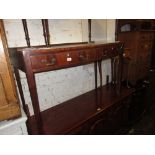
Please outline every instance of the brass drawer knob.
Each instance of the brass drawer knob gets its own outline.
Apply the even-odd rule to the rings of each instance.
[[[86,57],[82,54],[81,54],[78,56],[82,59],[84,59]]]
[[[41,63],[44,64],[48,61],[45,59],[41,59]]]
[[[81,61],[88,60],[89,55],[88,57],[88,55],[80,54],[79,57]]]
[[[52,57],[50,61],[50,63],[45,64],[48,66],[55,65],[56,63],[56,58],[54,57]]]
[[[103,52],[103,56],[107,56],[108,52],[109,51],[105,50]]]

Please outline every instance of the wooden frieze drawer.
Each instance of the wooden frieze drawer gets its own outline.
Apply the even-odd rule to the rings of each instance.
[[[88,50],[83,50],[73,51],[65,52],[67,51],[60,52],[53,54],[49,54],[31,55],[30,58],[32,67],[36,72],[39,69],[48,68],[52,69],[56,69],[64,67],[69,67],[75,65],[79,65],[81,63],[83,64],[91,62],[97,60],[97,53],[95,49],[90,49],[92,50],[86,49]]]
[[[24,64],[31,63],[28,65],[32,68],[33,72],[39,72],[53,70],[63,68],[72,67],[77,65],[81,65],[89,63],[103,59],[106,59],[112,57],[117,56],[119,51],[118,51],[122,44],[121,42],[114,42],[116,43],[99,44],[101,43],[95,44],[97,43],[91,44],[84,44],[69,46],[55,46],[47,48],[41,47],[43,48],[21,48],[12,50],[10,53],[13,65],[20,68],[21,64],[23,64],[22,69],[25,73],[25,69],[26,69]]]
[[[50,66],[54,66],[52,67],[56,66],[57,62],[56,56],[53,54],[49,55],[36,55],[38,56],[34,55],[30,56],[31,64],[33,69],[45,68]]]
[[[68,66],[78,64],[79,62],[79,57],[77,52],[75,51],[72,51],[68,52],[61,52],[53,54],[48,54],[34,55],[30,56],[32,67],[33,69],[37,71],[37,69],[45,69],[43,68],[57,69],[59,68]]]
[[[114,57],[118,55],[118,46],[114,45],[116,46],[112,45],[108,45],[110,46],[105,46],[107,47],[103,48],[103,53],[102,51],[103,56],[102,54],[103,59],[105,59],[109,57]]]
[[[94,47],[93,49],[79,50],[78,52],[79,56],[78,54],[79,60],[81,63],[85,62],[86,63],[91,62],[97,60],[97,51]]]
[[[65,52],[67,51],[63,52],[61,52],[56,54],[57,59],[58,67],[63,67],[70,66],[78,64],[79,60],[78,59],[78,55],[76,51],[72,51],[68,52],[69,51]]]
[[[109,54],[112,58],[113,57],[118,55],[118,46],[112,46],[108,48],[109,50]]]

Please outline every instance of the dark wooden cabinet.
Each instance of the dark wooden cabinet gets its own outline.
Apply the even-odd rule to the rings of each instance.
[[[125,45],[125,50],[124,55],[127,59],[128,61],[125,66],[124,69],[124,79],[127,79],[132,85],[136,85],[137,81],[147,79],[149,71],[151,68],[151,60],[153,57],[152,50],[154,39],[154,31],[153,24],[154,20],[140,19],[127,19],[123,20],[117,20],[116,27],[116,36],[117,40],[122,41],[124,41]]]
[[[114,42],[112,43],[84,43],[65,45],[60,45],[48,47],[10,49],[10,55],[12,63],[14,67],[18,85],[21,97],[23,103],[24,109],[28,117],[28,128],[30,134],[107,134],[114,133],[115,130],[119,129],[123,122],[125,117],[123,116],[124,106],[124,100],[132,94],[133,90],[121,86],[122,67],[123,49],[123,42]],[[38,97],[35,80],[35,73],[43,72],[82,65],[88,64],[94,62],[95,89],[93,90],[74,98],[51,108],[41,112]],[[23,71],[27,74],[26,75],[30,92],[34,112],[34,116],[30,116],[29,111],[25,102],[19,75],[18,70],[19,69]],[[106,59],[111,59],[112,79],[112,83],[102,87],[102,67],[101,62]],[[100,83],[99,89],[97,88],[97,65],[99,73]],[[117,59],[117,64],[114,60]],[[115,66],[113,63],[115,62]]]
[[[137,81],[142,79],[142,80],[146,78],[148,75],[150,69],[151,61],[151,54],[153,41],[154,37],[154,33],[151,31],[135,31],[131,32],[123,32],[118,34],[118,40],[126,42],[125,43],[125,52],[130,59],[130,61],[128,67],[129,67],[127,75],[128,76],[128,80],[133,84],[136,84]]]

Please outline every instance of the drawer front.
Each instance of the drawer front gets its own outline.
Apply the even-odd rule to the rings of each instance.
[[[65,67],[78,64],[79,62],[78,55],[77,51],[69,51],[71,52],[67,52],[57,53],[56,55],[57,61],[57,65],[60,67]]]
[[[117,56],[119,52],[118,50],[118,46],[116,46],[112,45],[109,49],[110,49],[109,53],[110,51],[110,56],[113,57]]]
[[[55,54],[51,54],[49,55],[34,55],[30,56],[31,64],[33,69],[37,69],[46,68],[50,66],[51,66],[55,67],[57,64],[57,59]]]
[[[112,57],[114,57],[118,55],[118,47],[113,45],[109,46],[108,46],[104,49],[103,54],[103,58]]]
[[[37,55],[30,55],[31,64],[32,68],[35,72],[39,72],[39,71],[44,69],[49,70],[61,68],[69,67],[82,64],[90,63],[101,59],[105,59],[109,57],[113,57],[117,55],[118,55],[118,46],[116,45],[109,45],[111,46],[101,47],[99,48],[83,49],[69,51],[65,51],[54,53],[45,53]]]
[[[33,69],[37,69],[48,68],[53,69],[62,67],[66,67],[72,65],[77,64],[79,61],[77,52],[73,51],[69,52],[64,52],[52,54],[48,54],[34,55],[30,56],[30,58],[32,66]]]
[[[95,61],[98,59],[97,54],[97,50],[95,49],[85,49],[87,50],[70,51],[69,52],[65,51],[53,54],[49,54],[31,55],[30,57],[32,68],[35,70],[37,70],[45,68],[55,69],[63,67],[69,67],[75,65],[79,65],[81,63],[87,63]]]
[[[90,49],[88,50],[79,50],[78,53],[78,58],[80,63],[86,63],[90,62],[95,61],[98,59],[97,54],[97,49]]]

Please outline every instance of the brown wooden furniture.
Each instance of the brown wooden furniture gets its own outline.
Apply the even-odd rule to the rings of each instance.
[[[153,40],[154,42],[153,20],[145,19],[125,19],[123,20],[117,20],[116,25],[116,39],[122,41],[124,41],[125,45],[125,57],[129,60],[131,60],[126,63],[128,63],[124,69],[125,78],[127,77],[131,84],[135,85],[137,81],[146,79],[148,75],[149,71],[151,67],[151,56],[154,54],[151,54],[152,50]]]
[[[131,83],[132,81],[132,84],[136,84],[137,81],[141,79],[145,79],[148,75],[150,69],[151,59],[152,44],[153,44],[154,33],[151,31],[135,31],[133,32],[123,32],[119,34],[118,35],[118,40],[126,42],[125,43],[125,48],[129,49],[128,50],[128,55],[131,61],[130,61],[128,73],[128,78]]]
[[[20,108],[17,96],[15,87],[15,83],[14,83],[12,74],[10,66],[10,62],[9,62],[7,45],[5,36],[4,31],[3,23],[1,19],[0,22],[0,121],[14,118],[18,117],[21,115]]]
[[[107,85],[102,87],[101,90],[98,87],[98,92],[102,91],[102,94],[98,93],[98,104],[96,98],[96,91],[94,90],[81,95],[63,103],[46,110],[41,113],[41,116],[43,120],[45,128],[44,129],[44,134],[118,134],[124,127],[128,121],[128,109],[130,106],[132,89],[128,89],[124,87],[122,87],[121,95],[117,95],[114,85],[109,84],[107,87]],[[37,128],[37,124],[35,120],[34,116],[32,116],[29,121],[31,128],[31,134],[38,134]]]
[[[96,117],[100,117],[102,123],[108,116],[101,117],[102,115],[106,115],[105,111],[113,107],[117,104],[119,105],[123,105],[124,101],[132,92],[132,90],[123,88],[121,89],[122,62],[123,47],[123,43],[119,42],[115,42],[113,43],[88,43],[70,44],[47,47],[22,48],[16,49],[11,49],[10,54],[11,60],[14,67],[18,85],[25,112],[27,113],[28,119],[29,130],[30,134],[80,134],[81,130],[83,132],[89,128],[85,127],[90,123],[86,123],[87,121],[93,123]],[[38,99],[35,80],[35,73],[37,73],[59,69],[71,67],[88,64],[94,62],[95,74],[95,89],[91,91],[47,110],[40,112],[39,100]],[[22,90],[18,68],[26,73],[27,80],[32,101],[34,112],[34,116],[30,116],[28,108],[25,102]],[[112,66],[112,83],[107,86],[102,87],[102,83],[101,60],[111,58]],[[101,87],[97,88],[97,64],[98,64],[100,79],[100,86]],[[95,124],[87,133],[93,133],[96,128]],[[100,124],[99,122],[95,122]],[[122,121],[122,114],[121,119]]]

